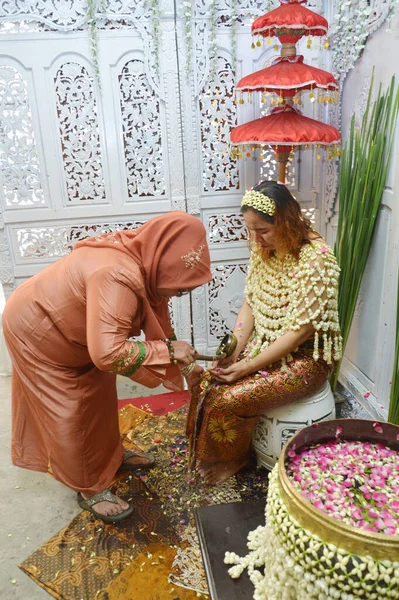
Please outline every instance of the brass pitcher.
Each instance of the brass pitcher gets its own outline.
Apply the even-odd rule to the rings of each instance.
[[[212,355],[195,354],[195,360],[217,361],[221,359],[226,358],[231,356],[235,350],[237,346],[237,339],[235,335],[231,333],[232,334],[226,334],[221,341],[219,346],[216,351],[215,355],[211,356]]]

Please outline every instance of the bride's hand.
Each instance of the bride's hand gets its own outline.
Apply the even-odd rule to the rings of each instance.
[[[236,362],[238,357],[234,352],[233,355],[229,357],[224,358],[217,361],[212,362],[209,368],[209,370],[213,370],[219,368],[226,368],[230,366]]]
[[[214,369],[209,369],[212,376],[219,381],[226,383],[232,383],[248,375],[249,371],[248,367],[245,361],[241,360],[225,368],[217,367]]]

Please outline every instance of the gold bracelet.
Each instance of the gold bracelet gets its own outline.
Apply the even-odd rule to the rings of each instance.
[[[180,370],[183,376],[186,377],[194,370],[196,362],[193,362],[181,368]]]

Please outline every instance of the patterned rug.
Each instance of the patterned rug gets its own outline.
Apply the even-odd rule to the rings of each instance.
[[[126,475],[113,483],[112,491],[133,503],[135,509],[131,517],[117,525],[105,524],[85,511],[79,514],[72,522],[24,561],[19,567],[49,593],[59,600],[189,600],[209,594],[192,512],[195,507],[265,497],[267,492],[267,471],[252,465],[218,487],[205,487],[197,477],[187,473],[187,442],[184,434],[187,406],[162,416],[149,415],[129,404],[119,411],[121,432],[124,445],[152,452],[156,458],[156,467],[148,472],[143,471],[136,476]]]

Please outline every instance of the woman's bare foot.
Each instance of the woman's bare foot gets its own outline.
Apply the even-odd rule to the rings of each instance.
[[[248,463],[248,459],[241,461],[235,461],[211,463],[197,462],[196,469],[203,479],[204,483],[208,485],[216,485],[221,484],[224,482],[240,470]]]
[[[118,504],[106,501],[101,501],[92,505],[96,512],[104,516],[117,515],[121,513],[129,508],[129,504],[120,498],[115,496],[118,500]],[[90,499],[94,495],[82,494],[83,498],[86,500]]]

